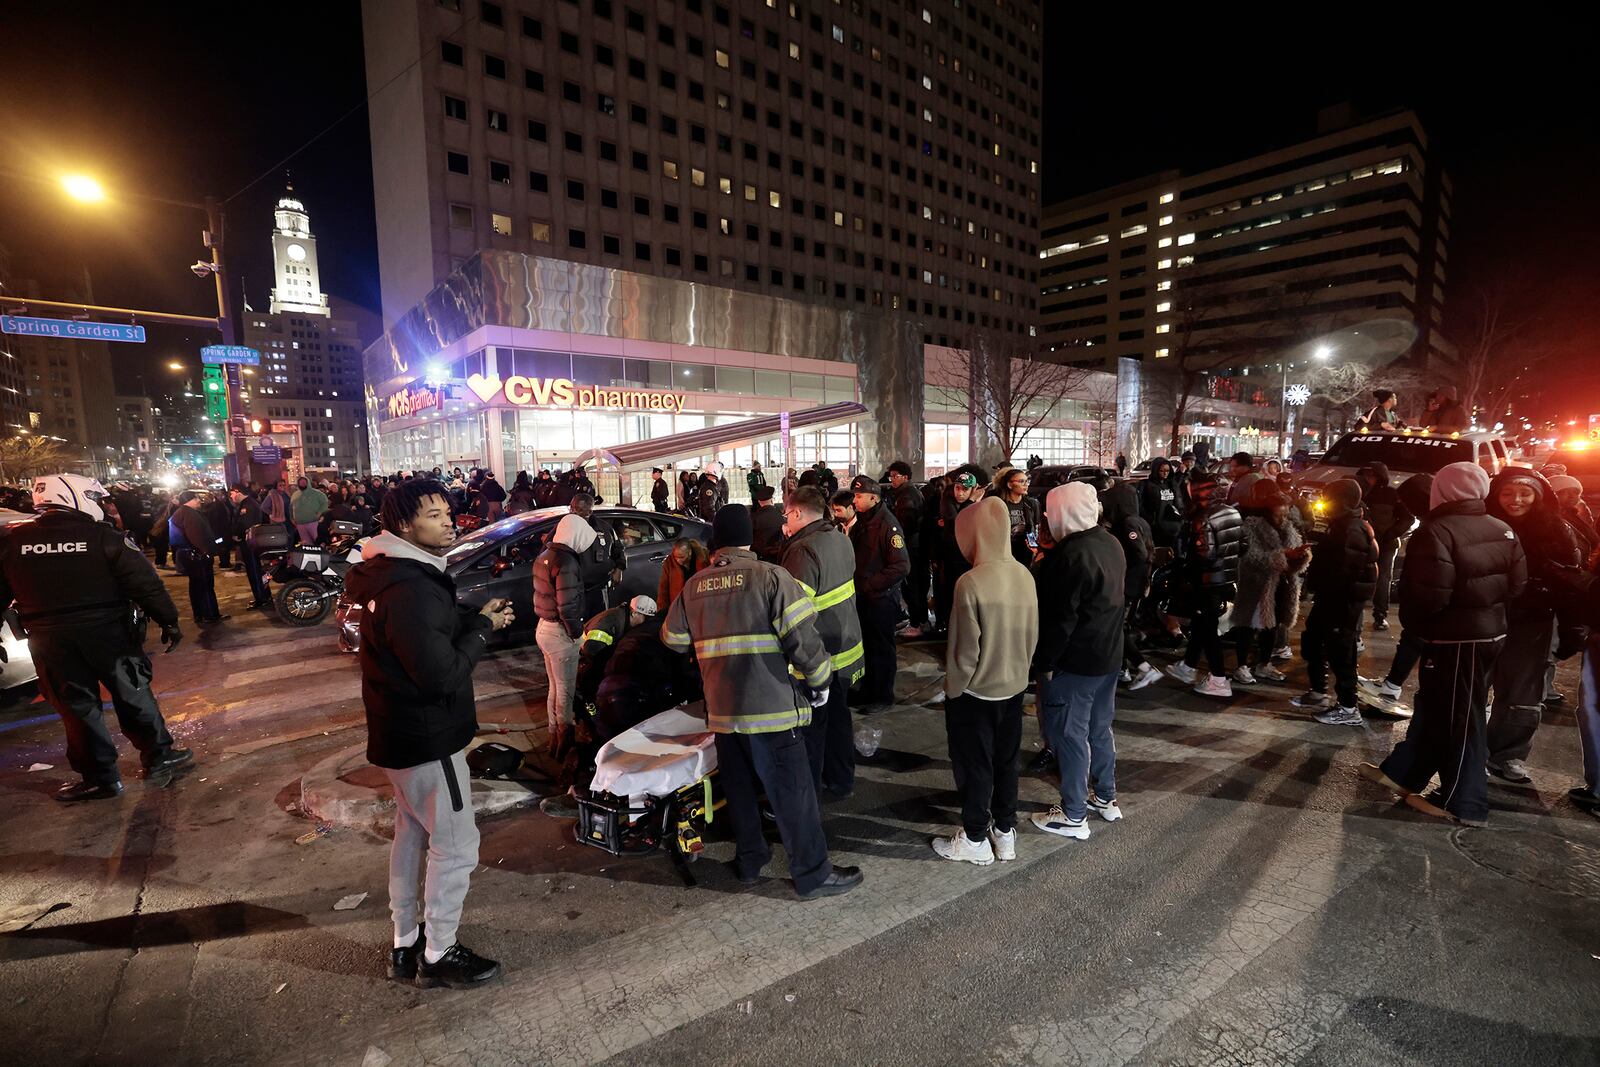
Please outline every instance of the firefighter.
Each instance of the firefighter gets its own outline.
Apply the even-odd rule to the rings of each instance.
[[[732,503],[717,511],[713,532],[719,548],[709,565],[691,578],[672,605],[661,633],[666,647],[696,654],[703,679],[708,727],[715,736],[719,772],[737,845],[733,872],[743,886],[754,886],[770,857],[757,797],[764,790],[786,849],[795,891],[803,900],[846,893],[863,881],[859,868],[831,865],[802,733],[815,707],[828,703],[832,664],[817,633],[813,603],[785,569],[757,560],[750,548],[754,532],[747,507]]]
[[[69,764],[83,780],[61,787],[54,796],[64,802],[114,798],[122,793],[116,747],[103,719],[100,686],[109,691],[120,728],[139,751],[147,778],[169,773],[191,762],[191,750],[176,748],[151,689],[152,666],[132,625],[134,602],[158,623],[169,653],[181,640],[177,608],[151,563],[106,522],[98,502],[106,492],[96,480],[69,473],[39,478],[33,485],[33,502],[39,518],[9,525],[0,534],[0,612],[15,601],[38,673],[41,691],[60,716],[66,732]]]
[[[834,670],[827,702],[813,710],[812,721],[804,730],[814,785],[837,797],[849,796],[853,790],[855,753],[847,701],[848,690],[864,673],[860,623],[855,604],[854,553],[848,538],[826,518],[828,503],[820,488],[802,485],[789,494],[785,504],[783,533],[788,538],[781,563],[800,585],[817,610],[816,628]]]
[[[905,535],[892,511],[881,503],[879,483],[867,475],[857,475],[850,485],[857,517],[848,534],[854,547],[856,596],[865,650],[865,676],[860,697],[864,712],[879,711],[894,703],[896,667],[895,627],[900,617],[899,587],[911,570]]]
[[[580,701],[593,704],[602,680],[607,672],[607,664],[618,641],[631,628],[642,624],[646,618],[657,614],[657,605],[653,598],[641,595],[592,617],[585,624],[580,643],[576,690]]]

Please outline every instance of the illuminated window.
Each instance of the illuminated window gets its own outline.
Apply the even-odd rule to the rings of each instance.
[[[837,25],[832,25],[831,29],[833,38],[836,42],[843,43],[845,38],[843,29]]]
[[[1180,246],[1186,245],[1194,243],[1196,235],[1193,233],[1180,235],[1177,242]]]
[[[512,224],[510,216],[497,213],[491,213],[491,223],[494,234],[505,236],[511,236],[512,232]]]
[[[788,45],[788,54],[791,59],[798,60],[801,58],[801,50],[800,45],[796,42],[790,41]]]
[[[1158,262],[1158,269],[1163,270],[1171,268],[1172,264],[1172,259],[1163,259]]]
[[[1158,358],[1165,358],[1169,356],[1170,350],[1166,348],[1158,348],[1155,352],[1155,356]]]
[[[731,179],[725,177],[719,179],[719,189],[722,194],[731,194]]]
[[[1158,334],[1170,333],[1170,324],[1162,323],[1156,326],[1155,332]]]
[[[781,192],[773,190],[769,192],[769,206],[775,208],[780,208],[782,203]]]
[[[1177,263],[1178,268],[1192,265],[1194,262],[1194,257],[1190,255],[1188,256],[1183,256],[1178,258]]]
[[[1165,279],[1157,282],[1156,289],[1159,291],[1166,291],[1171,289],[1172,283],[1171,279]]]
[[[1127,238],[1146,233],[1148,229],[1147,225],[1143,224],[1139,224],[1124,230],[1120,232],[1120,238]]]
[[[1175,198],[1175,194],[1170,192],[1161,195],[1159,199],[1159,204],[1166,204],[1172,202]]]
[[[730,65],[730,58],[728,52],[717,48],[714,53],[716,65],[724,69],[728,69]]]
[[[833,222],[835,226],[840,227],[844,226],[844,212],[835,210],[833,213]]]
[[[672,180],[679,180],[679,175],[678,166],[676,162],[671,160],[662,160],[662,168],[664,176]]]
[[[1166,248],[1172,245],[1173,241],[1172,237],[1163,237],[1158,242],[1158,248]]]
[[[1170,215],[1160,217],[1159,225],[1164,226],[1172,224],[1174,217]]]
[[[1170,311],[1172,306],[1170,301],[1165,301],[1157,304],[1156,309],[1157,313],[1164,313]]]
[[[747,183],[743,185],[743,196],[746,201],[753,202],[757,199],[757,191],[755,186]]]

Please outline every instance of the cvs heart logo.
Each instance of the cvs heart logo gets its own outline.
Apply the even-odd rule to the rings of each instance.
[[[483,402],[487,403],[501,392],[503,384],[498,375],[491,378],[476,373],[466,378],[466,384]]]

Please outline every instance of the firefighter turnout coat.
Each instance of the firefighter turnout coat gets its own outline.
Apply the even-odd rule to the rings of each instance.
[[[864,675],[862,632],[855,601],[855,554],[849,538],[826,519],[819,519],[797,532],[784,549],[781,566],[797,581],[816,609],[816,629],[831,662],[832,670],[841,677],[833,683],[851,686]]]
[[[662,641],[675,651],[695,653],[702,676],[709,729],[715,733],[763,733],[788,731],[808,724],[812,718],[810,692],[828,687],[833,667],[816,629],[816,607],[799,585],[783,568],[760,561],[747,549],[721,549],[708,566],[690,578],[671,607],[662,630]]]

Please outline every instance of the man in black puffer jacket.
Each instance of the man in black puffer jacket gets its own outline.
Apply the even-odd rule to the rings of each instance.
[[[1385,464],[1374,462],[1360,469],[1357,476],[1362,485],[1363,499],[1367,520],[1373,531],[1378,548],[1378,577],[1372,601],[1373,631],[1389,630],[1388,617],[1393,570],[1400,543],[1415,524],[1415,516],[1405,506]]]
[[[1357,703],[1357,640],[1363,606],[1372,598],[1378,575],[1378,548],[1370,528],[1361,515],[1361,485],[1347,478],[1331,482],[1324,494],[1330,508],[1328,531],[1315,549],[1305,577],[1305,589],[1316,598],[1302,634],[1302,654],[1307,664],[1310,686],[1307,692],[1291,702],[1297,708],[1318,709],[1317,721],[1331,725],[1361,726],[1363,721]],[[1337,705],[1331,707],[1327,690],[1328,669],[1331,664],[1335,678]]]
[[[395,827],[390,864],[390,904],[395,933],[388,977],[425,986],[475,987],[499,975],[499,965],[466,949],[455,939],[470,875],[479,855],[465,751],[477,728],[471,673],[486,647],[488,634],[514,621],[509,601],[497,598],[478,610],[460,606],[442,554],[455,540],[447,491],[437,481],[417,480],[397,487],[386,496],[382,514],[386,531],[363,545],[363,560],[347,575],[347,594],[362,605],[360,660],[368,732],[367,758],[390,779],[396,799]]]
[[[1168,667],[1168,675],[1191,686],[1202,695],[1229,698],[1233,695],[1225,664],[1225,653],[1217,626],[1227,603],[1235,594],[1240,556],[1243,550],[1243,522],[1238,510],[1225,502],[1216,475],[1201,472],[1189,481],[1190,506],[1177,546],[1183,565],[1181,605],[1186,607],[1191,619],[1189,644],[1183,661]],[[1197,684],[1197,669],[1202,653],[1210,676]]]
[[[1405,796],[1408,804],[1427,813],[1481,827],[1488,817],[1485,710],[1489,678],[1507,633],[1507,604],[1520,595],[1527,581],[1526,556],[1509,526],[1485,512],[1490,477],[1476,464],[1460,462],[1444,466],[1434,478],[1428,516],[1410,539],[1399,591],[1401,621],[1408,639],[1414,637],[1424,645],[1415,713],[1406,735],[1380,767],[1363,764],[1362,774]],[[1425,798],[1418,795],[1436,772],[1441,780],[1440,792]]]

